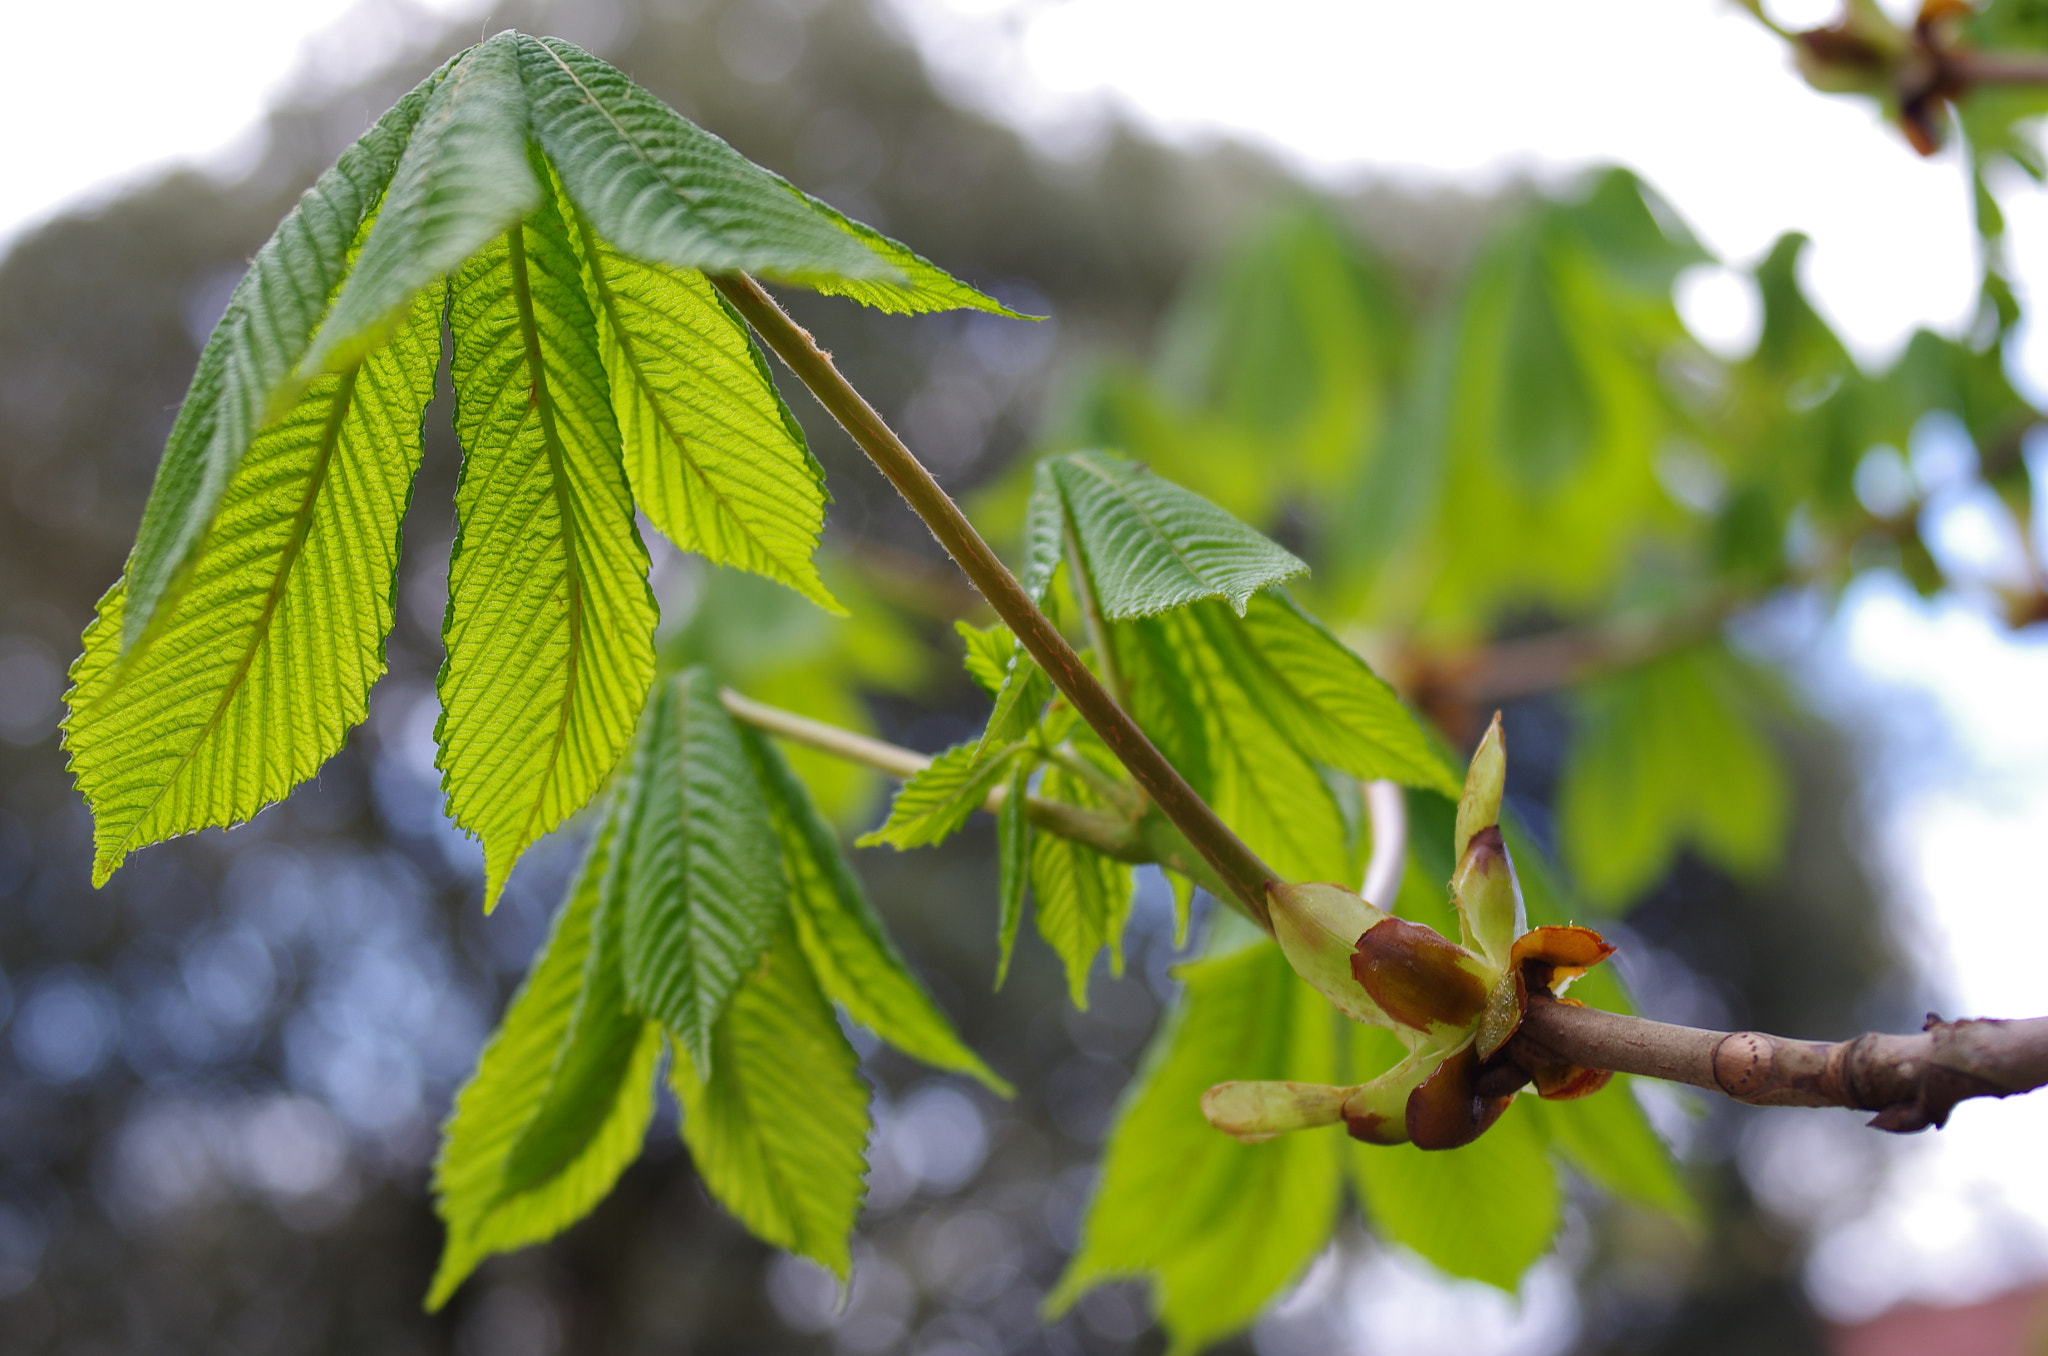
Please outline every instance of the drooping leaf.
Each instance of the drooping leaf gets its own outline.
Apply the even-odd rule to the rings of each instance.
[[[560,39],[514,35],[531,97],[534,134],[562,177],[569,196],[602,238],[628,257],[709,273],[744,271],[850,298],[889,311],[913,312],[967,307],[1011,315],[1002,305],[957,281],[904,247],[852,221],[741,156],[726,143],[697,127],[602,60]]]
[[[702,1071],[715,1072],[712,1039],[719,1017],[786,917],[790,891],[768,802],[739,729],[718,700],[716,682],[707,670],[693,669],[657,685],[633,754],[625,907],[625,980],[635,1009],[661,1022]]]
[[[529,157],[527,105],[511,34],[501,34],[463,53],[435,86],[391,178],[388,193],[352,270],[299,367],[303,377],[346,363],[381,341],[388,328],[407,314],[418,292],[456,273],[484,247],[534,211],[544,200],[543,184]]]
[[[1168,1025],[1157,1035],[1117,1114],[1094,1198],[1083,1222],[1080,1247],[1046,1304],[1057,1315],[1095,1284],[1133,1276],[1151,1279],[1156,1309],[1177,1351],[1193,1351],[1248,1324],[1324,1247],[1335,1224],[1345,1138],[1336,1130],[1308,1131],[1249,1145],[1213,1130],[1201,1115],[1200,1098],[1207,1087],[1232,1079],[1281,1079],[1323,1084],[1339,1082],[1333,1014],[1318,994],[1297,981],[1276,947],[1257,942],[1181,969],[1186,989]]]
[[[619,841],[617,801],[595,837],[546,942],[480,1059],[476,1072],[458,1095],[435,1164],[436,1205],[450,1232],[426,1304],[438,1309],[484,1257],[548,1239],[589,1212],[638,1154],[652,1113],[654,1065],[661,1048],[659,1028],[627,1011],[619,964],[618,891],[612,851]]]
[[[602,361],[576,255],[556,202],[550,197],[527,220],[469,260],[457,275],[450,312],[457,431],[464,450],[444,637],[449,652],[438,683],[444,712],[436,732],[450,815],[485,844],[487,909],[525,848],[580,808],[608,776],[631,735],[655,667],[651,637],[658,614],[647,580],[648,558],[636,528]]]
[[[1075,452],[1040,461],[1026,527],[1025,586],[1041,597],[1061,556],[1062,535],[1070,524],[1105,616],[1113,620],[1147,616],[1205,598],[1223,598],[1241,615],[1254,592],[1307,571],[1305,563],[1209,502],[1135,464],[1101,452]]]
[[[865,1148],[870,1131],[869,1090],[858,1074],[857,1062],[792,933],[785,929],[732,998],[714,1030],[715,1065],[707,1081],[703,1064],[678,1043],[670,1070],[670,1083],[683,1109],[683,1134],[698,1172],[714,1197],[762,1240],[817,1261],[845,1281],[851,1266],[849,1238],[864,1195]]]
[[[1072,1003],[1078,1008],[1086,1008],[1088,980],[1096,956],[1108,947],[1113,974],[1123,973],[1122,938],[1133,900],[1134,882],[1131,867],[1066,838],[1046,832],[1030,836],[1029,862],[1036,923],[1040,935],[1064,963]],[[1085,780],[1057,764],[1046,767],[1040,789],[1046,798],[1088,808],[1103,808],[1102,800]]]
[[[131,648],[157,621],[158,610],[192,562],[245,455],[260,431],[291,409],[304,378],[294,376],[318,325],[348,272],[351,252],[376,211],[424,108],[448,71],[445,66],[405,96],[320,177],[254,258],[202,352],[193,381],[172,428],[127,566],[119,634],[122,649]]]
[[[928,765],[901,785],[884,825],[857,840],[857,846],[891,845],[901,850],[940,843],[959,829],[1005,774],[1014,749],[1006,749],[983,759],[978,742],[959,744],[934,757]]]
[[[579,218],[579,241],[629,478],[639,505],[671,541],[716,563],[745,569],[789,586],[832,613],[845,613],[819,578],[812,557],[823,528],[827,498],[822,469],[811,454],[800,427],[770,380],[764,357],[738,315],[700,272],[640,262],[601,239]]]
[[[1562,1220],[1562,1200],[1538,1116],[1526,1104],[1537,1099],[1524,1094],[1478,1140],[1452,1151],[1425,1151],[1408,1144],[1383,1146],[1344,1141],[1348,1165],[1366,1216],[1380,1236],[1410,1248],[1448,1274],[1480,1280],[1513,1292],[1527,1269],[1547,1252]],[[1367,1073],[1390,1066],[1401,1048],[1388,1031],[1354,1024],[1359,1069]]]
[[[819,814],[806,789],[771,742],[754,730],[740,732],[769,803],[791,888],[790,905],[796,937],[822,989],[851,1018],[903,1052],[939,1068],[970,1074],[1001,1096],[1011,1096],[1014,1090],[964,1044],[947,1018],[911,971],[887,934],[830,828]]]
[[[994,985],[1000,990],[1006,978],[1022,916],[1025,892],[1029,882],[1032,829],[1026,812],[1030,774],[1034,770],[1030,761],[1021,759],[1014,764],[1007,787],[1007,793],[997,815],[999,875],[998,936],[999,953]]]
[[[439,352],[439,298],[422,294],[410,322],[391,342],[342,373],[316,379],[283,418],[256,437],[234,471],[201,547],[148,643],[122,656],[126,582],[104,597],[76,665],[65,737],[74,776],[94,815],[94,882],[103,884],[128,851],[196,829],[242,822],[316,772],[365,716],[369,689],[384,669],[384,641],[392,623],[399,530],[421,455],[421,422]]]
[[[1782,841],[1789,803],[1784,774],[1773,750],[1734,703],[1710,652],[1673,655],[1614,678],[1586,694],[1583,724],[1563,774],[1558,807],[1561,852],[1590,900],[1612,906],[1629,903],[1658,879],[1678,849],[1689,844],[1729,871],[1751,875],[1774,863]]]

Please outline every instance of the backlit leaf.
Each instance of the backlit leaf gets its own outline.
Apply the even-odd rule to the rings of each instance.
[[[851,1266],[849,1238],[864,1195],[865,1149],[871,1128],[868,1088],[858,1075],[857,1060],[792,934],[785,929],[738,990],[714,1029],[715,1067],[707,1081],[703,1064],[680,1045],[674,1050],[669,1081],[683,1109],[683,1136],[708,1191],[758,1238],[817,1261],[845,1281]]]
[[[1029,861],[1036,925],[1041,936],[1064,963],[1072,1003],[1078,1008],[1086,1008],[1088,979],[1096,957],[1107,946],[1113,974],[1123,973],[1121,942],[1135,892],[1131,867],[1051,832],[1030,835]],[[1039,789],[1046,798],[1088,808],[1103,808],[1101,799],[1084,780],[1058,765],[1048,765]]]
[[[961,743],[939,754],[898,789],[885,825],[857,839],[857,846],[890,845],[900,849],[934,845],[951,836],[987,798],[990,791],[1002,780],[1013,750],[1006,749],[983,759],[978,743]]]
[[[556,203],[550,198],[526,221],[466,263],[456,278],[450,312],[457,429],[464,451],[444,636],[448,653],[438,684],[444,712],[436,733],[449,811],[458,824],[484,841],[488,909],[523,849],[582,807],[609,774],[629,740],[652,676],[655,603],[647,582],[648,557],[637,532],[607,385],[578,261]]]

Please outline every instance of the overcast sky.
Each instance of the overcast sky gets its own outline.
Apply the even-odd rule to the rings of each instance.
[[[1786,229],[1813,236],[1807,275],[1821,306],[1867,361],[1886,361],[1917,325],[1955,331],[1972,306],[1975,265],[1964,180],[1952,153],[1922,161],[1863,107],[1814,94],[1791,73],[1780,44],[1724,0],[1422,3],[1344,0],[892,0],[950,92],[1019,122],[1055,154],[1084,147],[1112,108],[1177,141],[1232,135],[1259,143],[1330,183],[1373,175],[1480,187],[1522,173],[1555,181],[1586,165],[1622,161],[1645,175],[1724,260],[1751,263]],[[2018,1016],[2038,1013],[2048,918],[2036,887],[2015,891],[2010,844],[2048,841],[2048,721],[2037,695],[2048,685],[2048,652],[2035,640],[2015,642],[1968,607],[1929,608],[1879,580],[1841,612],[1811,665],[1846,717],[1882,720],[1883,692],[1922,689],[1954,733],[1939,771],[1874,768],[1881,844],[1940,978],[1962,1010]],[[0,241],[70,205],[93,201],[179,162],[232,173],[260,152],[256,120],[281,92],[343,82],[398,53],[407,27],[403,0],[115,0],[111,3],[14,5],[7,20],[17,58],[0,88],[0,122],[14,130],[0,192]],[[1824,1231],[1811,1273],[1817,1299],[1847,1317],[1903,1297],[1954,1298],[2048,1269],[2048,1101],[2022,1103],[1966,1107],[1955,1127],[1913,1147],[1920,1167],[1864,1217]],[[1754,303],[1740,283],[1709,271],[1690,280],[1680,299],[1688,319],[1710,343],[1737,348],[1754,332]],[[2039,192],[2012,186],[2007,199],[2023,286],[2048,274],[2048,211]],[[1996,553],[1963,504],[1943,527],[1956,550]],[[415,7],[491,26],[485,0],[425,0]],[[2027,343],[2020,378],[2048,393],[2048,349]],[[1826,0],[1785,0],[1780,16],[1801,23],[1825,17]],[[2039,1247],[2014,1247],[2014,1227]]]

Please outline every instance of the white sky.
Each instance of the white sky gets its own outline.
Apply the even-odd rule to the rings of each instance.
[[[1054,151],[1085,145],[1111,107],[1178,142],[1231,134],[1268,147],[1328,183],[1373,175],[1480,187],[1522,173],[1553,181],[1584,165],[1622,161],[1646,176],[1725,260],[1750,263],[1785,229],[1812,235],[1808,280],[1824,310],[1866,360],[1885,361],[1920,324],[1954,331],[1971,307],[1975,264],[1963,179],[1952,154],[1923,162],[1863,108],[1804,88],[1771,38],[1725,0],[1416,3],[1407,0],[893,0],[953,94],[1018,120]],[[1938,940],[1936,970],[1958,1012],[2033,1016],[2044,1008],[2038,958],[2048,952],[2048,910],[2016,864],[2015,847],[2048,842],[2048,721],[2038,697],[2048,680],[2048,646],[2013,641],[1964,605],[1931,609],[1882,585],[1864,590],[1823,637],[1811,672],[1864,693],[1844,706],[1883,721],[1872,690],[1920,689],[1948,732],[1936,776],[1908,776],[1905,755],[1872,769],[1882,844],[1916,925]],[[16,59],[0,89],[0,123],[16,129],[0,191],[0,242],[67,206],[95,200],[179,160],[231,171],[261,149],[252,127],[270,101],[312,83],[340,83],[398,52],[407,0],[117,0],[87,5],[15,4],[7,17]],[[1912,1146],[1913,1182],[1876,1193],[1872,1211],[1826,1231],[1809,1270],[1817,1300],[1845,1318],[1905,1297],[1937,1298],[2048,1267],[2047,1101],[2039,1098],[1967,1108],[1950,1130]],[[1725,277],[1698,279],[1681,301],[1703,338],[1738,347],[1755,322],[1749,294]],[[2022,283],[2048,276],[2048,199],[2015,189],[2009,204]],[[428,0],[420,8],[487,21],[484,0]],[[2048,349],[2027,348],[2022,380],[2048,392]],[[1784,0],[1780,16],[1806,23],[1825,17],[1827,0]],[[1965,551],[1971,534],[1965,505],[1954,528]],[[323,32],[319,59],[304,60],[303,44]],[[2015,1227],[2038,1246],[2009,1247]]]

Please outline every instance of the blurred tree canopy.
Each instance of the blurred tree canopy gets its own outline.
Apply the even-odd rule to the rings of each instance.
[[[1061,164],[935,95],[913,52],[860,4],[774,11],[786,66],[769,81],[743,55],[762,21],[748,6],[547,8],[497,21],[586,39],[702,125],[1044,324],[959,314],[904,321],[800,296],[789,304],[1000,543],[1023,531],[1035,455],[1110,446],[1271,534],[1314,567],[1293,591],[1458,744],[1506,706],[1531,913],[1597,919],[1638,958],[1626,976],[1651,1015],[1832,1036],[1905,1018],[1916,980],[1889,951],[1854,829],[1843,743],[1729,625],[1789,595],[1828,601],[1866,571],[1991,598],[2017,626],[2046,614],[2025,448],[2037,415],[2005,377],[2017,310],[1992,252],[1980,322],[1962,338],[1920,334],[1886,371],[1860,368],[1801,292],[1795,237],[1752,269],[1764,321],[1752,352],[1719,357],[1689,336],[1671,300],[1682,272],[1713,263],[1668,207],[1624,171],[1490,201],[1316,195],[1250,152],[1173,153],[1119,129],[1089,161]],[[273,118],[270,156],[239,185],[185,176],[19,243],[0,270],[0,387],[8,493],[1,525],[0,963],[10,1035],[0,1099],[0,1324],[28,1350],[629,1350],[701,1347],[1113,1351],[1150,1339],[1151,1301],[1129,1286],[1094,1290],[1053,1327],[1036,1317],[1059,1278],[1132,1271],[1084,1218],[1106,1140],[1109,1213],[1124,1145],[1151,1136],[1158,1096],[1198,1093],[1208,1074],[1173,1063],[1203,1002],[1145,1041],[1184,992],[1283,1009],[1300,988],[1227,955],[1179,972],[1173,897],[1156,875],[1139,878],[1120,979],[1024,940],[1004,991],[990,995],[994,930],[996,836],[980,821],[936,851],[859,853],[870,895],[967,1042],[1021,1089],[1014,1103],[863,1044],[882,1093],[848,1308],[804,1265],[771,1255],[705,1200],[665,1118],[621,1189],[559,1241],[490,1263],[442,1315],[416,1309],[440,1236],[425,1199],[434,1127],[544,931],[577,852],[543,844],[484,922],[475,850],[441,823],[429,735],[458,454],[439,403],[409,516],[391,669],[352,745],[288,803],[233,834],[209,833],[145,853],[98,893],[87,889],[90,832],[53,735],[62,661],[122,555],[192,362],[245,258],[309,178],[427,66]],[[1232,1289],[1195,1258],[1152,1259],[1173,1337],[1228,1338],[1336,1232],[1338,1263],[1355,1268],[1401,1244],[1448,1272],[1510,1285],[1566,1231],[1581,1350],[1815,1350],[1819,1339],[1792,1272],[1797,1231],[1756,1205],[1728,1155],[1745,1122],[1718,1106],[1691,1130],[1682,1205],[1660,1169],[1547,1105],[1453,1156],[1349,1147],[1238,1193],[1299,1247]],[[987,619],[900,504],[807,401],[793,400],[835,496],[821,568],[851,620],[830,619],[784,590],[657,549],[663,664],[701,664],[760,700],[930,752],[979,734],[987,698],[960,670],[956,616]],[[1923,538],[1934,498],[1968,497],[2010,528],[2020,569],[1974,576]],[[849,831],[880,819],[878,779],[813,752],[790,750],[821,808]],[[1444,805],[1419,792],[1404,914],[1442,913]],[[1963,106],[1973,148],[2024,159],[2020,100],[1989,125],[1991,100]],[[1260,1327],[1261,1347],[1330,1339],[1342,1315],[1326,1301]],[[1488,1231],[1442,1227],[1462,1191]]]

